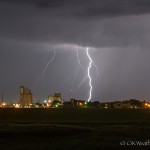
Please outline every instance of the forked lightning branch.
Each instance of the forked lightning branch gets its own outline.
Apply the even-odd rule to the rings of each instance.
[[[78,50],[76,50],[77,55],[75,56],[77,56],[77,60],[80,66],[84,71],[85,73],[85,77],[79,85],[75,90],[83,85],[84,82],[88,79],[89,90],[87,102],[88,100],[88,102],[91,101],[92,96],[92,92],[93,88],[92,83],[91,71],[92,65],[95,67],[96,67],[89,53],[89,49],[87,46],[86,50],[86,54],[88,59],[89,60],[87,69],[86,69],[82,66],[80,61],[79,56]],[[40,76],[40,78],[42,77],[44,81],[45,74],[50,64],[54,61],[56,55],[56,51],[54,48],[54,53],[52,57],[47,63],[43,70],[42,76]]]

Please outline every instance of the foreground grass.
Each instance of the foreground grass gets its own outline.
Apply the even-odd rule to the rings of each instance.
[[[133,145],[127,146],[121,146],[120,143],[122,141],[147,141],[150,137],[150,110],[127,110],[117,110],[113,109],[108,110],[90,109],[55,109],[51,110],[43,109],[4,109],[0,111],[0,149],[11,150],[15,149],[40,150],[47,149],[58,150],[67,149],[76,150],[91,149],[89,150],[106,149],[149,149],[150,145],[144,146],[137,146]]]
[[[0,120],[3,121],[45,121],[43,122],[50,121],[75,121],[89,121],[100,121],[107,122],[105,121],[120,122],[124,122],[135,121],[133,122],[140,121],[149,121],[150,119],[150,109],[0,109]]]

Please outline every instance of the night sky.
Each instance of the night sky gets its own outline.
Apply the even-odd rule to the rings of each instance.
[[[0,93],[3,93],[7,102],[16,102],[19,97],[19,86],[24,85],[32,90],[36,101],[41,101],[45,99],[50,95],[57,91],[61,92],[64,99],[68,100],[70,96],[70,90],[74,91],[73,96],[78,99],[87,100],[89,93],[88,78],[80,88],[77,88],[85,76],[89,61],[86,55],[86,47],[89,47],[89,53],[98,69],[98,76],[96,70],[93,64],[91,71],[93,89],[92,96],[92,101],[106,101],[123,100],[133,98],[142,100],[150,97],[150,11],[150,0],[0,0]],[[53,58],[54,50],[56,51],[55,58],[46,69],[44,78],[42,73],[48,62]],[[79,59],[85,70],[81,68],[78,62],[76,50],[78,50]]]

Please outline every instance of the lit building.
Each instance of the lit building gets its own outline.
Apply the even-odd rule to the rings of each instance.
[[[131,108],[131,103],[129,102],[114,102],[113,104],[113,108]]]
[[[21,86],[20,89],[20,101],[19,102],[20,106],[28,106],[32,105],[33,101],[33,98],[31,90],[23,86]]]
[[[57,92],[56,94],[55,92],[53,96],[51,95],[48,96],[48,102],[53,104],[54,103],[62,103],[62,100],[61,93]]]

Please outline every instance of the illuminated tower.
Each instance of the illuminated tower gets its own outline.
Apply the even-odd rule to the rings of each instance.
[[[48,100],[50,103],[59,102],[57,103],[62,103],[62,100],[61,93],[57,92],[53,94],[55,95],[54,96],[50,95],[48,96]]]
[[[23,86],[21,86],[20,89],[20,99],[19,104],[22,106],[27,106],[32,104],[33,103],[33,99],[31,90]]]

